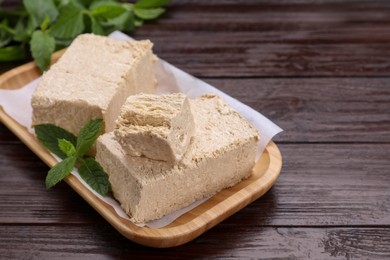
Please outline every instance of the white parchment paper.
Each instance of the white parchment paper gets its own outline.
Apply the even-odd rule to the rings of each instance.
[[[260,136],[260,140],[258,150],[259,157],[268,143],[275,135],[282,131],[282,129],[258,112],[210,85],[192,76],[164,61],[159,59],[156,65],[156,75],[158,82],[157,93],[162,94],[166,93],[181,92],[185,93],[191,98],[195,98],[205,93],[215,93],[221,97],[247,119],[249,123],[259,130]],[[31,126],[32,111],[31,104],[31,97],[41,78],[38,78],[20,89],[14,90],[0,90],[0,106],[2,106],[5,112],[22,125],[26,127],[29,131],[33,133]],[[204,202],[209,198],[205,198],[160,219],[146,223],[136,225],[143,226],[147,226],[151,228],[160,228],[169,224],[182,215]],[[121,209],[120,205],[115,199],[110,196],[103,197],[91,189],[78,174],[76,168],[71,172],[91,191],[102,200],[112,206],[120,217],[130,220],[126,213]],[[114,32],[109,37],[121,40],[128,40],[130,37],[120,32]],[[59,157],[54,156],[59,161]]]

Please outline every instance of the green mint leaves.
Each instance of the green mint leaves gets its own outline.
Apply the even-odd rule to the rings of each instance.
[[[58,15],[58,11],[55,5],[53,0],[23,0],[23,4],[26,10],[29,15],[34,21],[35,24],[41,24],[44,20],[47,15],[50,19],[52,21],[56,19]]]
[[[69,141],[65,139],[58,139],[58,146],[63,153],[68,157],[74,156],[76,153],[76,149],[74,145]]]
[[[81,129],[78,137],[59,127],[49,124],[43,124],[35,126],[35,132],[39,141],[42,142],[47,149],[58,156],[63,159],[63,160],[50,169],[46,178],[46,186],[48,189],[52,187],[69,175],[72,170],[78,161],[79,165],[79,174],[90,187],[103,196],[107,194],[110,188],[110,186],[107,175],[102,168],[94,158],[85,156],[85,154],[93,145],[100,133],[102,125],[102,120],[96,119],[97,120],[92,120]]]
[[[51,54],[54,52],[55,48],[55,39],[47,32],[38,30],[33,32],[31,38],[30,43],[30,47],[32,55],[38,67],[44,70],[49,67],[51,59]]]
[[[83,33],[92,33],[100,35],[107,35],[116,30],[120,30],[128,33],[142,25],[144,20],[152,20],[157,18],[165,12],[164,6],[169,3],[169,0],[139,0],[132,4],[117,0],[23,0],[21,7],[14,10],[10,10],[2,9],[0,0],[0,62],[19,60],[29,57],[28,52],[30,52],[36,63],[42,72],[49,68],[51,55],[54,51],[67,46],[71,43],[74,38]]]
[[[144,9],[142,9],[134,8],[134,12],[136,16],[144,20],[151,20],[156,18],[166,11],[162,8]]]
[[[87,158],[86,158],[79,168],[79,173],[80,175],[87,184],[93,189],[100,194],[104,195],[108,193],[109,189],[109,184],[108,180],[107,175],[99,164],[99,163],[95,161],[96,160],[91,157]]]
[[[77,160],[77,158],[76,158],[72,156],[72,157],[65,158],[65,159],[57,164],[52,168],[50,169],[46,178],[46,188],[48,189],[54,186],[55,185],[67,176],[68,176],[74,167]]]
[[[167,4],[171,1],[169,0],[140,0],[136,2],[134,6],[139,9],[147,9],[158,8]]]
[[[55,24],[51,28],[51,35],[57,38],[64,39],[74,38],[75,37],[83,32],[85,28],[83,14],[83,10],[79,7],[73,4],[72,2],[61,8],[61,12]]]
[[[61,128],[54,125],[48,124],[35,125],[35,132],[39,141],[50,151],[62,159],[68,157],[59,146],[59,140],[65,140],[71,143],[75,148],[77,140],[76,136],[65,130]]]
[[[83,156],[91,147],[99,135],[100,133],[100,129],[102,124],[102,120],[98,119],[91,121],[82,128],[77,139],[76,148],[76,155],[79,156]]]

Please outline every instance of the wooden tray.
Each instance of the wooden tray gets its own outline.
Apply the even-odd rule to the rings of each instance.
[[[83,185],[76,177],[69,175],[65,180],[69,185],[122,234],[129,239],[140,244],[153,247],[172,247],[180,245],[190,241],[195,238],[260,197],[270,189],[281,172],[282,160],[280,152],[275,143],[270,142],[260,159],[256,163],[251,177],[228,189],[222,191],[197,207],[178,218],[172,223],[164,228],[154,229],[146,227],[138,227],[131,222],[118,216],[112,207],[99,199]],[[19,124],[9,116],[0,108],[0,120],[38,156],[50,167],[58,163],[54,159],[33,135],[28,132],[27,129]],[[18,89],[40,76],[40,72],[32,61],[5,73],[0,76],[0,89]],[[64,51],[59,51],[53,55],[53,61],[56,61]]]

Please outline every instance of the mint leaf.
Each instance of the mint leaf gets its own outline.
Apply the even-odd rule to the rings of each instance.
[[[89,122],[80,130],[80,134],[77,138],[72,134],[62,128],[49,124],[43,124],[35,126],[35,131],[39,140],[51,151],[64,159],[64,160],[55,165],[48,173],[46,180],[46,185],[47,189],[51,188],[68,175],[78,160],[81,164],[79,170],[80,175],[87,183],[93,189],[102,195],[107,194],[110,186],[107,175],[99,164],[94,159],[89,157],[84,159],[83,155],[92,145],[99,134],[102,123],[102,119],[96,119]]]
[[[133,30],[135,26],[134,23],[134,16],[132,12],[128,11],[121,15],[112,19],[102,22],[101,23],[104,27],[106,31],[107,32],[111,32],[117,30],[124,31],[128,32]]]
[[[169,3],[171,1],[169,0],[139,0],[141,1],[137,1],[134,5],[135,8],[143,9],[154,8],[160,7]]]
[[[7,34],[5,31],[0,29],[0,48],[1,48],[9,44],[12,40],[13,36],[11,34]]]
[[[45,18],[46,15],[49,16],[50,20],[53,21],[57,18],[58,14],[58,11],[55,5],[53,0],[23,0],[23,3],[29,15],[34,19],[36,24],[41,24]]]
[[[124,7],[118,4],[114,3],[110,3],[110,4],[101,5],[96,7],[91,10],[91,14],[95,17],[99,19],[111,19],[123,14],[124,13],[128,10]]]
[[[87,184],[94,190],[103,196],[107,194],[109,190],[110,184],[107,175],[99,164],[99,163],[95,161],[95,159],[88,157],[82,163],[79,168],[78,171],[80,175]]]
[[[34,32],[33,33],[30,41],[31,51],[32,55],[37,65],[41,70],[41,71],[45,71],[49,66],[51,61],[51,54],[54,52],[55,48],[55,41],[53,37],[47,32],[43,32],[43,31],[38,30]]]
[[[64,139],[68,141],[74,146],[76,146],[77,140],[76,136],[75,136],[71,133],[61,128],[51,124],[39,124],[41,125],[36,125],[34,128],[38,139],[49,151],[55,154],[62,159],[66,158],[67,157],[66,153],[65,153],[59,148],[58,143],[60,139]]]
[[[69,3],[60,10],[60,14],[58,19],[51,29],[51,34],[55,37],[66,39],[73,38],[82,33],[85,27],[83,17],[83,9],[77,6],[72,3]]]
[[[37,64],[42,71],[48,68],[50,61],[50,55],[53,49],[57,49],[67,47],[74,38],[78,35],[85,32],[91,32],[101,35],[106,35],[115,30],[119,30],[129,32],[142,25],[144,20],[155,19],[164,12],[163,6],[171,1],[168,0],[140,0],[133,4],[127,1],[111,0],[20,0],[23,4],[20,8],[12,9],[4,9],[0,8],[0,61],[10,61],[24,59],[26,58],[29,50]],[[47,31],[55,40],[53,45],[53,39],[46,34]],[[21,44],[15,47],[16,43]]]
[[[134,16],[132,12],[127,12],[122,15],[108,22],[116,27],[116,30],[119,30],[127,32],[133,31],[135,27],[134,22],[135,24],[134,17]]]
[[[83,6],[87,7],[91,5],[92,3],[96,1],[97,0],[79,0],[79,1]]]
[[[27,42],[30,40],[32,32],[34,31],[37,26],[37,24],[33,18],[29,17],[21,17],[16,24],[14,30],[15,28],[15,33],[13,41],[14,40],[20,42]]]
[[[7,21],[5,18],[0,24],[0,48],[4,47],[12,41],[13,36],[11,32],[13,31],[12,29],[8,27]]]
[[[104,29],[103,28],[96,19],[97,18],[95,18],[91,15],[89,15],[91,22],[91,32],[97,35],[104,35],[105,33]]]
[[[12,46],[1,48],[0,49],[0,60],[1,62],[8,61],[12,61],[21,60],[25,58],[25,50],[23,46],[21,45],[17,46]]]
[[[145,9],[133,8],[133,10],[136,16],[142,19],[146,20],[150,20],[154,19],[158,17],[163,13],[165,12],[165,9],[161,8]]]
[[[92,120],[80,130],[79,136],[77,137],[76,152],[77,156],[83,156],[91,147],[99,135],[102,124],[102,120],[100,119],[94,119],[96,120]]]
[[[45,31],[49,25],[51,21],[49,16],[47,15],[46,15],[44,20],[42,22],[40,26],[42,31]]]
[[[73,156],[76,152],[75,146],[69,141],[65,139],[58,139],[58,145],[59,149],[69,157]]]
[[[90,11],[91,10],[99,6],[100,6],[113,3],[115,4],[116,3],[115,0],[95,0],[91,1],[91,2],[89,6]]]
[[[68,176],[71,171],[73,168],[76,162],[76,157],[68,157],[54,166],[54,167],[50,169],[47,176],[45,181],[46,183],[46,188],[48,189],[54,186],[55,185],[67,176]]]
[[[59,49],[65,48],[70,45],[73,40],[71,39],[61,39],[57,38],[58,39],[55,39],[56,43],[56,47],[57,51]]]

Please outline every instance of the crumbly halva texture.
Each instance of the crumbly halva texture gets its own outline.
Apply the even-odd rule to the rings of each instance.
[[[122,147],[117,141],[113,132],[100,136],[97,141],[97,160],[108,174],[114,196],[120,202],[123,209],[135,223],[145,222],[160,218],[190,204],[195,201],[205,197],[213,195],[223,189],[234,185],[249,176],[255,163],[255,158],[257,150],[258,132],[234,110],[215,95],[208,94],[194,100],[189,101],[195,124],[195,134],[184,156],[180,162],[173,164],[144,157],[138,157],[127,155]]]
[[[82,127],[92,119],[103,119],[106,133],[115,129],[115,121],[123,104],[128,96],[141,92],[148,93],[155,93],[156,83],[153,67],[156,58],[152,52],[152,44],[149,40],[141,41],[121,41],[91,34],[84,34],[77,37],[60,59],[43,75],[42,79],[32,97],[33,119],[33,125],[51,123],[63,128],[77,135]]]
[[[119,118],[116,122],[117,126],[114,132],[117,139],[126,153],[133,156],[144,156],[151,159],[172,162],[180,161],[187,150],[190,141],[194,134],[194,122],[188,99],[183,93],[174,93],[172,94],[159,96],[150,94],[141,94],[130,96],[122,107]]]

